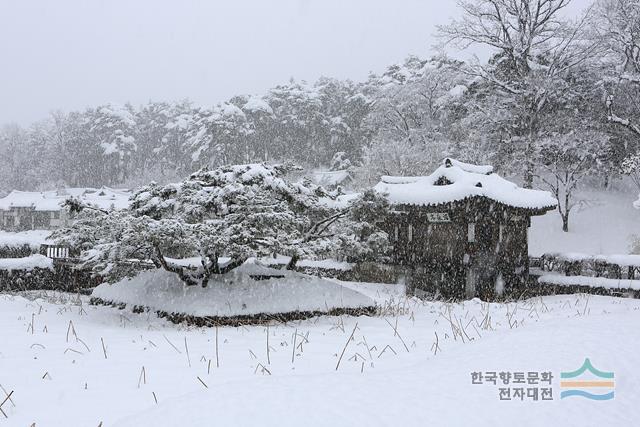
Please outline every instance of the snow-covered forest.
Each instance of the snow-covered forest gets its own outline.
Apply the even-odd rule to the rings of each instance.
[[[597,1],[583,16],[565,17],[561,13],[568,0],[544,2],[537,14],[501,1],[462,2],[464,15],[456,21],[437,30],[440,42],[449,46],[489,45],[493,52],[488,60],[456,60],[443,54],[427,58],[409,57],[358,82],[327,77],[313,82],[290,80],[259,94],[237,95],[218,105],[197,106],[187,100],[180,102],[152,102],[142,105],[95,105],[81,111],[57,112],[30,125],[5,124],[0,135],[0,188],[5,189],[35,190],[69,186],[134,186],[152,181],[165,182],[185,176],[203,166],[291,160],[308,168],[350,168],[364,186],[377,182],[380,175],[416,175],[428,173],[447,154],[474,163],[496,165],[501,174],[518,177],[525,185],[543,185],[560,195],[588,179],[589,185],[605,188],[625,175],[638,174],[637,154],[640,137],[640,115],[637,104],[640,98],[639,11],[635,1]],[[342,165],[331,165],[333,156],[342,151]]]

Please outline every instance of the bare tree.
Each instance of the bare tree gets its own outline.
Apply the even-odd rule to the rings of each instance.
[[[640,120],[635,116],[638,112],[638,105],[640,101],[640,2],[636,0],[600,0],[597,5],[595,30],[607,48],[609,54],[606,58],[612,67],[613,71],[606,99],[606,104],[609,121],[626,129],[640,137]]]
[[[507,97],[517,98],[516,104],[521,106],[518,131],[516,137],[525,141],[525,153],[526,165],[524,173],[525,186],[531,187],[535,172],[534,155],[536,151],[536,145],[541,138],[542,116],[546,112],[550,99],[560,98],[569,85],[561,84],[568,71],[590,58],[600,47],[600,42],[586,31],[590,11],[585,12],[581,19],[574,22],[562,17],[562,11],[572,0],[459,0],[458,4],[463,12],[463,17],[439,28],[439,34],[446,43],[455,43],[463,49],[475,44],[485,45],[494,49],[496,53],[488,64],[469,67],[466,72],[486,80]]]
[[[569,231],[569,220],[570,214],[575,207],[583,205],[587,201],[577,198],[575,193],[583,179],[596,173],[601,163],[600,158],[609,137],[600,132],[591,130],[582,129],[563,135],[558,135],[544,140],[540,143],[539,152],[543,173],[538,176],[546,187],[551,191],[558,201],[558,211],[562,219],[564,233]]]

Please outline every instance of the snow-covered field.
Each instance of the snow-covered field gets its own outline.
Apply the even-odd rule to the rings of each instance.
[[[552,211],[543,216],[533,217],[529,235],[529,251],[531,255],[538,256],[546,252],[577,252],[591,254],[628,254],[632,235],[640,235],[640,210],[633,208],[633,202],[638,198],[633,191],[628,190],[623,192],[611,191],[607,192],[603,191],[582,192],[578,194],[579,198],[590,201],[587,206],[574,208],[570,215],[569,232],[563,233],[561,218],[557,211]]]
[[[402,288],[382,285],[346,284],[388,305],[385,317],[325,317],[279,325],[213,329],[176,326],[147,313],[137,314],[108,307],[87,306],[85,299],[62,294],[0,295],[0,384],[8,392],[13,391],[12,399],[1,406],[9,418],[0,417],[0,426],[119,426],[170,426],[253,425],[306,426],[399,425],[408,426],[519,425],[608,426],[637,425],[640,420],[640,371],[637,366],[640,337],[640,301],[590,296],[558,296],[507,304],[485,304],[475,299],[461,304],[427,303],[401,298]],[[498,385],[472,385],[471,372],[552,372],[553,401],[500,401]],[[587,356],[597,369],[615,372],[615,400],[597,402],[578,397],[560,399],[559,372],[578,370]]]

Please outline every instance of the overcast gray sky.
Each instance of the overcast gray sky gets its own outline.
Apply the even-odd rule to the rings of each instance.
[[[445,23],[457,13],[454,0],[189,0],[0,0],[0,123],[15,121],[24,124],[44,117],[53,109],[72,110],[107,102],[140,104],[152,100],[175,100],[189,98],[200,104],[214,104],[241,93],[260,94],[273,85],[287,81],[291,77],[312,81],[321,75],[358,80],[364,79],[370,71],[379,71],[411,54],[428,55],[435,41],[432,36],[437,24]],[[570,12],[576,12],[589,4],[590,0],[575,0]]]

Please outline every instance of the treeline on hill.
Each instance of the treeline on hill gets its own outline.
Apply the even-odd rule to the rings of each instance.
[[[57,113],[26,128],[7,124],[0,133],[0,190],[20,189],[31,190],[65,186],[131,186],[155,180],[162,182],[185,176],[204,166],[291,160],[308,167],[327,166],[339,151],[340,167],[349,167],[362,185],[373,184],[382,174],[413,175],[428,173],[445,156],[454,156],[472,163],[493,163],[501,174],[518,177],[526,186],[545,186],[561,200],[560,213],[567,216],[574,203],[572,192],[584,178],[604,186],[625,173],[637,177],[640,128],[640,7],[635,0],[601,0],[576,20],[562,19],[562,11],[571,0],[487,0],[462,1],[461,19],[437,30],[444,44],[485,44],[495,52],[486,63],[459,61],[441,55],[427,60],[412,56],[363,82],[322,78],[313,84],[295,81],[272,88],[261,96],[236,96],[214,107],[197,107],[187,101],[175,103],[155,102],[137,107],[105,105],[65,114]]]

